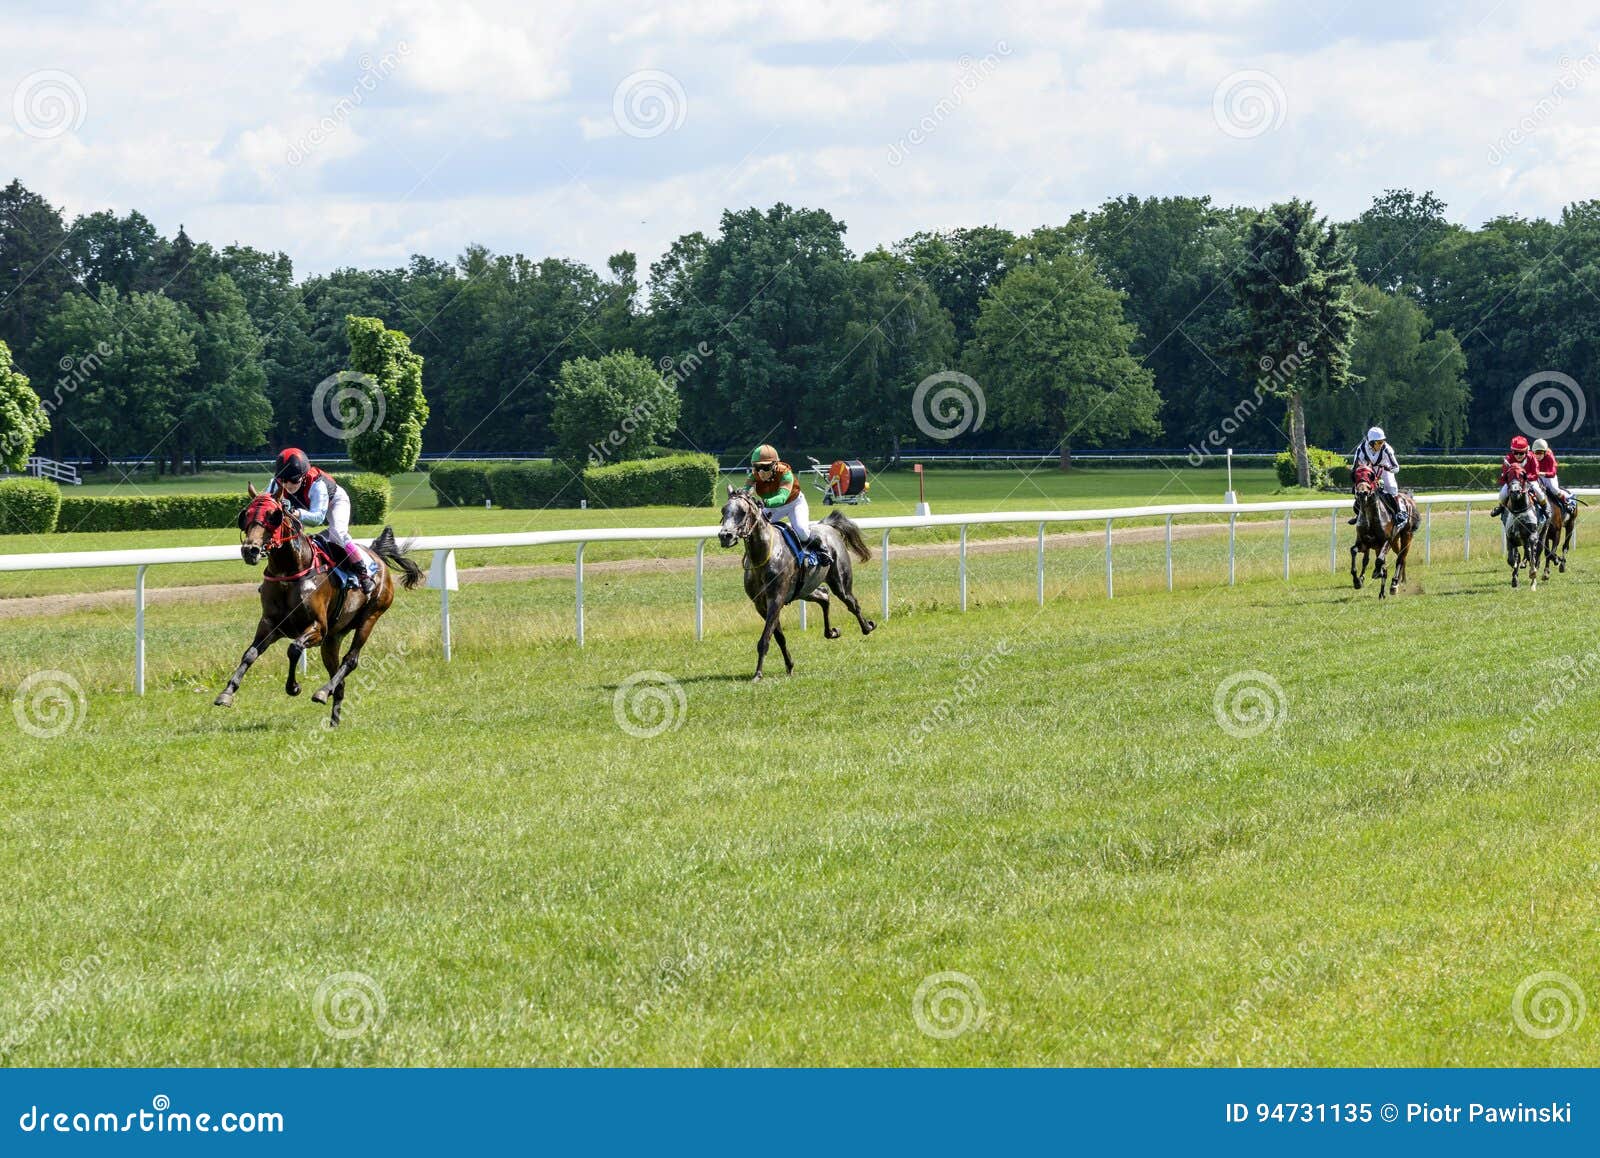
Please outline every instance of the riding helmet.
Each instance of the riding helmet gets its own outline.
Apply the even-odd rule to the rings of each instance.
[[[763,443],[752,452],[750,462],[752,467],[773,466],[779,461],[779,454],[773,446]]]
[[[1527,452],[1529,448],[1528,440],[1523,435],[1518,435],[1513,437],[1510,443],[1510,450],[1515,453]]]
[[[1367,433],[1366,439],[1368,443],[1387,441],[1385,433],[1381,427],[1373,426]]]
[[[310,468],[308,457],[301,449],[290,447],[281,451],[276,460],[275,479],[286,482],[295,482],[305,477]]]
[[[1543,454],[1548,452],[1550,448],[1548,442],[1543,438],[1539,438],[1534,441],[1532,445],[1532,450],[1536,453]]]

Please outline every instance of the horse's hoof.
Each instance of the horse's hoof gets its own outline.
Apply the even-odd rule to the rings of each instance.
[[[214,701],[214,706],[223,707],[231,707],[233,703],[233,694],[224,692],[218,695]]]
[[[752,683],[759,682],[763,679],[763,673],[758,672],[753,675],[751,681]]]
[[[869,634],[877,627],[875,621],[867,620],[862,630],[862,634],[865,635]]]
[[[825,630],[825,638],[830,639],[835,639],[840,638],[841,634],[840,630],[836,628],[830,628]]]
[[[294,684],[290,685],[286,685],[285,690],[286,694],[291,697],[300,695],[302,690],[300,684]]]
[[[319,704],[323,704],[327,702],[330,694],[328,690],[324,688],[319,688],[312,696],[312,702]]]

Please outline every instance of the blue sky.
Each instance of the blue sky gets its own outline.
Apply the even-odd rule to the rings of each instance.
[[[549,4],[395,2],[380,5],[285,0],[269,5],[173,2],[9,6],[0,16],[0,154],[4,170],[70,211],[141,208],[164,230],[288,251],[301,272],[402,263],[412,251],[451,258],[468,243],[602,264],[609,253],[629,247],[647,264],[686,230],[714,230],[721,209],[783,202],[827,208],[845,221],[857,252],[923,229],[992,222],[1026,230],[1121,194],[1209,193],[1219,201],[1261,204],[1299,194],[1339,217],[1354,215],[1385,187],[1434,188],[1468,224],[1502,213],[1547,214],[1600,190],[1600,22],[1571,3],[1255,3],[1233,0],[1109,4],[757,2]]]

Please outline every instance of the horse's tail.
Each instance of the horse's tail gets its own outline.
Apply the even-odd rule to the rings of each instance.
[[[370,546],[373,553],[403,572],[402,584],[405,589],[414,589],[423,581],[424,573],[420,565],[405,553],[409,548],[409,543],[403,546],[397,542],[392,527],[386,525]]]
[[[836,510],[827,515],[822,521],[831,526],[839,533],[848,550],[858,561],[865,562],[871,558],[871,553],[857,525],[841,512]]]

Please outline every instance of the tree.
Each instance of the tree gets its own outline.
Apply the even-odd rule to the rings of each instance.
[[[894,254],[908,262],[916,274],[927,284],[950,317],[957,343],[964,345],[972,336],[984,296],[1006,273],[1008,251],[1017,239],[1013,233],[997,226],[981,226],[937,232],[919,232],[895,244]]]
[[[272,409],[266,394],[267,380],[261,357],[263,344],[246,308],[244,298],[227,274],[217,274],[195,289],[193,332],[196,360],[180,409],[181,431],[168,442],[174,447],[174,473],[183,450],[192,455],[194,471],[199,472],[201,454],[224,454],[231,447],[255,448],[263,443],[270,429]]]
[[[1011,427],[1040,429],[1057,441],[1061,470],[1070,469],[1072,443],[1093,445],[1135,432],[1158,434],[1160,401],[1150,373],[1129,351],[1138,334],[1123,316],[1122,295],[1108,285],[1085,256],[1068,251],[1054,258],[1013,269],[985,298],[968,352],[968,363],[980,389],[993,393],[995,410]]]
[[[365,403],[350,403],[359,413],[359,423],[344,426],[359,431],[347,442],[351,459],[359,468],[390,476],[413,469],[422,450],[422,431],[429,414],[422,384],[423,358],[411,350],[408,337],[401,331],[386,328],[380,319],[351,316],[347,321],[350,350],[349,368],[362,377],[361,388],[367,392]]]
[[[581,357],[562,363],[553,390],[551,421],[563,458],[593,466],[643,457],[652,447],[666,442],[676,430],[681,404],[676,385],[665,380],[654,364],[630,350],[613,352],[596,359]]]
[[[1444,239],[1459,230],[1444,217],[1445,203],[1430,191],[1417,194],[1409,190],[1389,189],[1345,229],[1353,248],[1359,278],[1387,292],[1405,292],[1424,302],[1430,297],[1423,272],[1428,254]]]
[[[31,364],[29,353],[41,322],[54,308],[61,296],[72,288],[70,273],[57,256],[67,235],[60,213],[49,203],[14,180],[0,192],[0,341],[4,342],[36,380],[51,372],[48,364]]]
[[[265,394],[271,406],[274,435],[279,446],[298,442],[297,435],[310,425],[308,406],[311,387],[327,375],[317,373],[315,346],[310,337],[311,319],[300,287],[295,284],[291,259],[284,253],[268,253],[246,246],[228,246],[221,251],[220,268],[230,276],[243,298],[253,324],[263,340],[259,361],[265,377]]]
[[[28,378],[13,368],[10,349],[0,340],[0,464],[8,471],[19,472],[24,469],[37,441],[51,426],[38,394],[30,387]]]
[[[1355,269],[1350,250],[1336,227],[1329,227],[1309,203],[1297,200],[1275,205],[1251,222],[1245,244],[1247,256],[1230,280],[1245,317],[1245,330],[1235,347],[1258,382],[1258,390],[1287,399],[1292,447],[1300,486],[1310,486],[1310,466],[1306,451],[1305,402],[1308,395],[1321,397],[1351,381],[1350,352],[1361,311],[1355,300]]]

